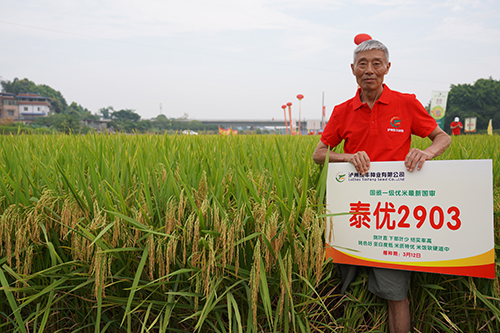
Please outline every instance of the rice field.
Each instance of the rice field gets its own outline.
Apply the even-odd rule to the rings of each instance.
[[[314,136],[208,136],[106,135],[90,134],[83,136],[51,135],[1,136],[0,165],[0,332],[369,332],[387,332],[386,303],[366,290],[366,275],[356,282],[347,295],[340,295],[340,282],[334,264],[324,258],[325,198],[326,168],[314,164],[311,157],[320,137]],[[414,332],[500,332],[500,286],[498,277],[493,280],[416,272],[413,276],[409,295]],[[496,239],[498,245],[500,225],[500,136],[453,136],[452,145],[439,159],[493,159]],[[416,138],[413,145],[424,148],[430,141]]]

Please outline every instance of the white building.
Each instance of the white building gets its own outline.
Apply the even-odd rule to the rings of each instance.
[[[16,96],[18,105],[19,115],[19,120],[24,121],[33,121],[39,117],[43,117],[48,115],[51,110],[51,99],[47,97],[42,97],[37,93],[20,93]]]

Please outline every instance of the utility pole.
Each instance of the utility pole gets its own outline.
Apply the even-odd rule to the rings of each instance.
[[[325,125],[325,113],[324,96],[324,91],[322,94],[322,119],[321,117],[322,121],[322,129],[324,129]]]

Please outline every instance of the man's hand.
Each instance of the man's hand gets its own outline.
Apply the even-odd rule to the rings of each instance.
[[[407,155],[405,159],[405,166],[408,171],[412,172],[416,168],[420,171],[423,165],[426,160],[430,160],[437,156],[441,155],[449,146],[451,142],[451,139],[448,134],[447,134],[437,126],[431,133],[428,137],[433,143],[423,151],[415,148],[411,149]]]
[[[433,158],[432,157],[429,153],[416,148],[412,148],[405,158],[405,166],[407,170],[411,172],[415,170],[416,167],[417,169],[418,170],[422,170],[421,169],[423,165],[426,160],[430,160]]]
[[[352,164],[353,164],[357,171],[363,175],[367,173],[370,167],[370,159],[365,151],[359,151],[349,157],[348,162]]]
[[[365,151],[360,151],[354,154],[338,153],[332,150],[329,151],[329,147],[327,145],[320,141],[313,154],[314,161],[318,164],[323,164],[325,160],[328,153],[329,159],[328,163],[343,162],[348,162],[354,165],[358,173],[365,174],[367,173],[370,167],[370,159]]]

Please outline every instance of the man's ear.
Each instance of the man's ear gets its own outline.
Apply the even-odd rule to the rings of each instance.
[[[386,70],[385,74],[388,74],[389,70],[389,69],[391,66],[391,62],[389,62],[388,61]]]

